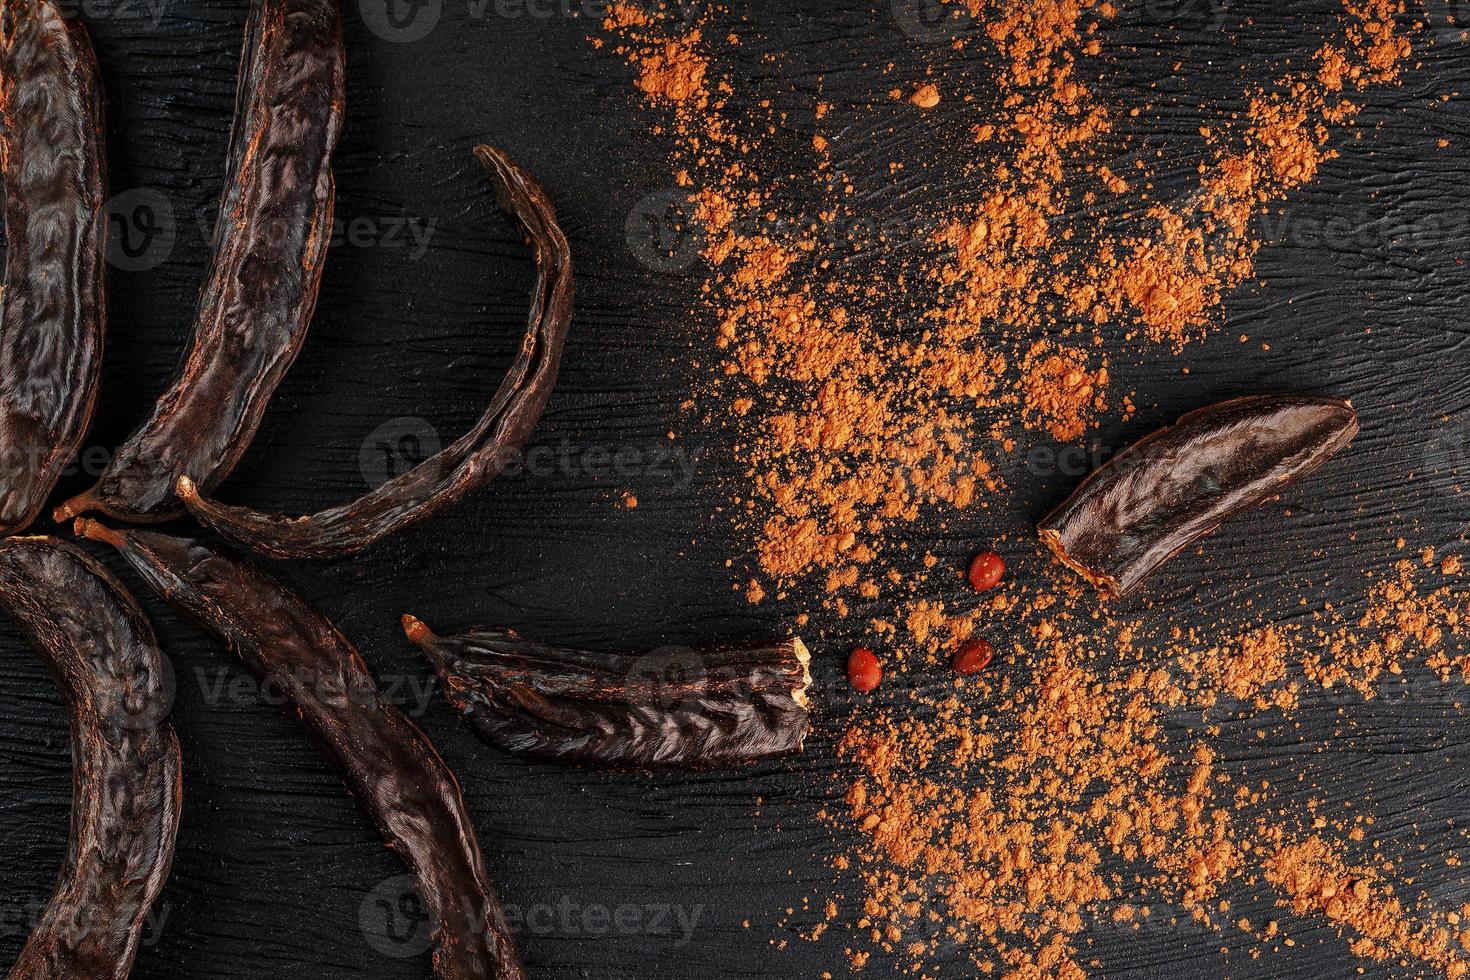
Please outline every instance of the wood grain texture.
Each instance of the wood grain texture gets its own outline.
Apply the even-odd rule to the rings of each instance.
[[[430,672],[397,626],[404,610],[447,628],[491,620],[558,643],[613,648],[768,639],[817,603],[802,592],[752,608],[730,585],[748,565],[748,544],[718,512],[739,474],[728,433],[682,413],[715,329],[699,315],[699,270],[664,274],[641,265],[626,243],[625,223],[640,199],[673,183],[625,65],[586,43],[592,19],[496,15],[497,6],[443,0],[440,25],[422,42],[385,41],[364,19],[382,0],[346,0],[349,109],[336,164],[339,221],[366,220],[370,233],[331,249],[314,328],[223,500],[309,511],[361,493],[381,460],[362,447],[403,436],[453,438],[481,412],[519,334],[532,266],[513,229],[497,216],[469,150],[483,140],[505,148],[549,189],[578,260],[578,307],[558,389],[535,441],[573,461],[513,477],[348,563],[287,565],[278,571],[340,625],[456,768],[504,900],[535,920],[520,936],[529,973],[539,980],[686,980],[847,976],[841,929],[814,946],[796,936],[821,918],[802,901],[839,892],[849,912],[861,893],[826,866],[842,846],[815,816],[841,799],[833,742],[858,704],[841,683],[842,660],[873,608],[812,626],[817,726],[804,757],[744,774],[640,777],[557,770],[501,758],[464,729],[437,694],[416,709]],[[1350,451],[1280,506],[1245,516],[1208,542],[1202,563],[1175,563],[1152,580],[1147,601],[1195,608],[1202,622],[1229,605],[1299,616],[1298,594],[1339,602],[1359,593],[1364,556],[1381,563],[1400,533],[1448,544],[1460,540],[1470,507],[1452,492],[1470,478],[1470,371],[1466,371],[1469,226],[1470,114],[1460,93],[1470,88],[1470,43],[1426,46],[1402,89],[1375,91],[1318,180],[1282,206],[1286,230],[1227,304],[1228,327],[1178,360],[1111,350],[1115,391],[1137,391],[1134,419],[1107,418],[1091,441],[1116,448],[1199,406],[1250,390],[1329,391],[1354,399],[1365,429]],[[400,869],[306,737],[210,639],[148,602],[179,679],[175,722],[185,749],[185,804],[174,874],[134,975],[143,980],[335,980],[429,976],[412,943],[364,937],[363,910],[393,892]],[[174,212],[173,245],[156,265],[111,276],[110,334],[94,448],[114,447],[146,414],[184,350],[223,174],[245,4],[239,0],[133,0],[100,5],[89,19],[107,91],[112,191],[155,190]],[[964,179],[963,110],[948,101],[918,124],[888,107],[887,88],[974,59],[902,34],[886,0],[795,0],[753,5],[738,58],[750,82],[738,96],[801,114],[820,90],[843,121],[838,163],[856,177],[855,206],[879,221],[977,199],[982,182]],[[1470,690],[1421,684],[1368,705],[1310,696],[1293,723],[1222,722],[1220,765],[1247,779],[1273,778],[1286,802],[1371,805],[1386,849],[1414,855],[1401,871],[1445,908],[1470,900],[1470,888],[1443,855],[1466,844],[1461,824],[1470,798]],[[1243,108],[1243,79],[1265,81],[1308,56],[1334,28],[1332,0],[1232,6],[1224,30],[1145,13],[1120,25],[1096,80],[1110,102],[1155,104],[1137,128],[1139,152],[1159,150],[1157,197],[1177,196],[1196,176],[1198,124]],[[12,630],[0,627],[0,965],[12,962],[63,854],[70,783],[64,722],[47,680]],[[1329,928],[1292,921],[1297,947],[1254,960],[1188,920],[1158,909],[1149,930],[1098,927],[1086,937],[1097,977],[1349,980],[1361,966]],[[913,548],[962,566],[982,540],[1023,535],[1073,488],[1074,479],[1005,462],[1013,492],[988,507],[915,526]],[[623,477],[586,464],[589,447],[659,447],[670,430],[694,464],[687,478],[649,469]],[[777,196],[806,211],[803,138],[763,149]],[[623,934],[588,935],[586,908],[638,909],[639,927]],[[1235,916],[1288,918],[1265,885],[1229,895]],[[422,255],[388,240],[396,219],[434,224]],[[1301,230],[1343,214],[1355,232],[1327,243]],[[1444,219],[1445,233],[1417,242],[1384,229]],[[649,909],[665,905],[699,916],[690,931]],[[1170,724],[1180,743],[1203,722],[1186,714]],[[89,487],[96,471],[64,480],[59,495]],[[1016,575],[1041,574],[1040,554],[1015,561]],[[1367,968],[1375,979],[1415,976],[1390,964]],[[865,977],[898,977],[896,965],[875,959]],[[957,950],[942,975],[971,975]],[[1298,560],[1264,562],[1260,541]],[[892,310],[894,330],[911,328],[911,311]],[[857,273],[874,260],[856,253],[841,263]],[[624,490],[638,494],[636,511],[615,506]],[[959,580],[934,598],[962,599]]]

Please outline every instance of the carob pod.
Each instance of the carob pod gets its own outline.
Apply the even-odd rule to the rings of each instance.
[[[1152,572],[1184,548],[1214,531],[1224,520],[1264,502],[1318,468],[1350,443],[1359,430],[1356,412],[1345,399],[1297,395],[1270,395],[1238,398],[1189,413],[1171,427],[1153,433],[1094,472],[1072,497],[1040,523],[1040,536],[1061,561],[1087,579],[1106,596],[1127,596]]]
[[[43,0],[0,0],[0,166],[3,170],[6,244],[3,312],[0,316],[0,535],[18,532],[32,524],[87,432],[95,406],[105,333],[106,208],[102,94],[94,55],[84,26]]]
[[[500,206],[522,226],[534,247],[538,271],[527,329],[513,366],[484,414],[469,432],[431,458],[351,502],[303,517],[268,514],[202,498],[209,488],[187,473],[178,490],[192,515],[203,524],[261,554],[274,558],[331,557],[360,551],[400,529],[421,520],[489,483],[513,458],[529,438],[544,411],[554,387],[572,311],[573,285],[570,250],[548,197],[535,181],[496,149],[482,145],[474,150],[494,179]]]
[[[443,980],[523,980],[524,973],[500,902],[487,875],[480,847],[456,778],[425,734],[382,694],[358,651],[330,621],[248,559],[189,540],[151,532],[114,530],[84,518],[77,522],[77,534],[114,546],[162,599],[218,636],[260,678],[285,694],[291,711],[302,720],[380,830],[387,844],[413,871],[435,938],[434,971]]]
[[[422,648],[442,678],[447,698],[482,736],[502,751],[551,762],[639,768],[666,767],[708,768],[739,765],[800,750],[809,728],[809,654],[799,638],[776,644],[645,656],[590,653],[526,640],[509,631],[480,629],[440,638],[415,617],[405,616],[402,623],[409,639]]]
[[[64,504],[54,515],[59,522],[92,510],[130,521],[162,521],[182,515],[175,484],[185,474],[207,489],[215,487],[233,470],[253,439],[269,401],[299,351],[312,318],[331,232],[334,196],[330,158],[337,141],[344,109],[344,56],[338,0],[253,0],[246,32],[228,166],[212,265],[201,294],[191,347],[171,387],[160,398],[151,417],[121,446],[94,488]]]
[[[181,753],[177,738],[167,719],[172,693],[169,671],[149,623],[130,594],[104,567],[74,546],[48,538],[20,537],[0,542],[0,608],[13,621],[53,672],[63,696],[70,722],[74,783],[68,854],[59,880],[10,975],[11,980],[122,980],[129,975],[147,918],[167,879],[173,859],[182,795]]]

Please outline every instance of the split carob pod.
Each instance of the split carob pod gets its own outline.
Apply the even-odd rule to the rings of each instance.
[[[59,684],[70,722],[74,784],[68,853],[61,876],[9,976],[13,980],[121,980],[129,975],[147,918],[168,877],[173,859],[182,798],[181,750],[167,717],[172,701],[171,676],[152,629],[133,597],[101,564],[72,545],[49,538],[19,537],[0,542],[0,606],[47,664]]]
[[[191,346],[170,388],[160,397],[150,418],[120,448],[95,486],[55,511],[58,522],[94,510],[128,521],[161,521],[183,515],[175,490],[178,477],[188,474],[207,489],[217,486],[232,471],[252,441],[270,399],[296,357],[312,319],[331,230],[335,188],[329,161],[340,131],[344,107],[344,59],[339,0],[251,0],[225,184],[210,271],[200,299]]]
[[[734,766],[800,750],[809,729],[809,654],[799,638],[776,644],[639,656],[591,653],[529,641],[509,631],[480,629],[440,638],[415,617],[405,616],[402,623],[410,640],[421,647],[440,675],[448,700],[487,741],[505,752],[550,762],[637,768],[670,767],[709,768]]]
[[[203,498],[209,487],[187,474],[179,482],[179,495],[199,522],[263,555],[275,558],[328,558],[360,551],[398,530],[426,518],[489,483],[514,458],[539,422],[554,388],[572,311],[573,283],[570,249],[547,196],[535,181],[497,149],[481,145],[474,150],[493,178],[501,207],[521,225],[535,249],[537,275],[527,330],[510,370],[484,414],[468,433],[429,459],[353,501],[302,517],[268,514]]]
[[[95,406],[105,333],[106,203],[102,97],[96,61],[84,26],[44,0],[0,0],[0,167],[3,171],[6,245],[3,312],[0,316],[0,534],[16,533],[31,525],[87,433]]]
[[[524,973],[500,902],[488,878],[480,847],[457,780],[426,735],[382,694],[358,650],[329,620],[247,558],[190,540],[146,531],[114,530],[84,518],[76,523],[77,534],[115,547],[139,575],[165,601],[219,637],[260,678],[285,694],[292,713],[301,719],[372,819],[387,843],[413,873],[433,931],[435,976],[447,980],[523,980]]]
[[[1153,433],[1094,472],[1069,499],[1040,523],[1040,536],[1062,562],[1084,577],[1106,596],[1126,596],[1158,567],[1235,515],[1261,504],[1318,468],[1352,441],[1359,429],[1357,413],[1345,399],[1299,395],[1268,395],[1238,398],[1189,413],[1171,427]]]

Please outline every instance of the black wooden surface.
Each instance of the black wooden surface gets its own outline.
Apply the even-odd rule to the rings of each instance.
[[[341,625],[457,769],[505,901],[525,916],[522,946],[533,978],[814,977],[849,973],[841,930],[815,946],[794,935],[820,918],[802,903],[835,890],[827,860],[844,846],[815,816],[841,799],[832,742],[855,706],[840,679],[843,655],[862,627],[816,616],[819,730],[804,758],[738,775],[632,777],[550,769],[499,758],[458,724],[397,626],[405,610],[445,629],[489,621],[559,641],[621,649],[778,635],[817,601],[808,593],[753,608],[729,586],[749,569],[749,544],[717,514],[740,472],[727,446],[680,409],[696,380],[691,356],[708,348],[713,326],[697,316],[699,272],[651,269],[628,239],[627,218],[646,196],[671,185],[666,153],[620,59],[587,43],[600,4],[429,2],[403,36],[378,28],[385,0],[346,0],[350,106],[336,166],[343,237],[329,259],[316,326],[226,498],[305,512],[352,495],[435,439],[448,440],[479,412],[522,325],[531,264],[517,237],[495,212],[470,146],[491,140],[537,175],[555,198],[578,259],[579,308],[560,386],[537,438],[539,465],[354,561],[279,569]],[[1293,197],[1254,282],[1230,297],[1227,328],[1177,360],[1115,356],[1116,391],[1138,391],[1134,420],[1105,419],[1097,441],[1116,446],[1197,405],[1246,390],[1327,390],[1354,398],[1365,432],[1345,461],[1293,498],[1293,520],[1251,514],[1212,544],[1204,588],[1195,567],[1167,569],[1152,596],[1212,614],[1247,570],[1250,598],[1293,612],[1301,581],[1348,597],[1400,534],[1417,544],[1457,542],[1467,509],[1454,494],[1470,442],[1466,241],[1470,216],[1470,119],[1456,93],[1470,81],[1470,45],[1445,26],[1455,3],[1430,5],[1415,68],[1400,89],[1378,89],[1318,181]],[[429,974],[402,870],[293,721],[213,641],[146,597],[178,676],[175,718],[186,752],[185,807],[175,870],[134,975],[140,978],[411,977]],[[188,333],[222,171],[245,7],[243,0],[84,0],[108,91],[111,177],[127,247],[115,255],[105,389],[89,452],[62,492],[89,486],[100,455],[126,435],[170,376]],[[1262,748],[1250,724],[1222,733],[1223,765],[1277,780],[1285,800],[1373,800],[1380,836],[1425,853],[1419,886],[1450,907],[1470,899],[1470,887],[1441,857],[1465,842],[1456,824],[1470,802],[1462,690],[1429,685],[1414,695],[1357,706],[1351,735],[1316,750],[1340,722],[1338,700],[1312,700]],[[1186,187],[1198,157],[1184,146],[1202,118],[1242,108],[1243,79],[1268,80],[1309,55],[1335,27],[1335,3],[1142,6],[1119,22],[1101,68],[1104,97],[1155,102],[1138,138],[1166,150],[1159,183]],[[71,783],[64,720],[44,670],[7,625],[0,630],[0,963],[11,962],[63,856]],[[824,99],[855,109],[946,54],[900,28],[884,0],[791,0],[751,5],[738,58],[777,108],[810,109],[804,86],[825,73]],[[1299,924],[1299,945],[1255,962],[1190,924],[1088,936],[1098,977],[1352,977],[1363,967],[1324,924]],[[916,544],[958,561],[1002,531],[1019,535],[1067,492],[1066,480],[1011,466],[1012,494],[939,530],[916,527]],[[876,210],[903,211],[902,194],[886,194],[888,156],[902,146],[953,176],[965,151],[946,129],[947,104],[912,131],[859,133],[886,152],[847,150]],[[935,202],[964,201],[974,189],[950,177],[915,190]],[[1267,892],[1233,895],[1241,908],[1270,908]],[[1321,235],[1314,224],[1340,215],[1351,232]],[[1370,964],[1369,976],[1415,976],[1415,969]],[[972,975],[958,949],[943,976]],[[866,975],[897,976],[895,965],[876,959]]]

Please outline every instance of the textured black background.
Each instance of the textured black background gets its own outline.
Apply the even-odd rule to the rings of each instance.
[[[521,242],[493,209],[470,146],[492,140],[537,174],[556,201],[578,259],[579,308],[560,386],[537,440],[573,463],[500,480],[492,490],[350,562],[279,569],[346,630],[411,711],[428,676],[396,624],[405,610],[447,629],[487,620],[570,643],[629,648],[777,635],[816,600],[799,592],[757,608],[732,591],[750,544],[717,513],[740,475],[724,439],[682,411],[712,327],[696,314],[700,271],[650,268],[638,204],[670,185],[666,154],[619,58],[586,43],[597,24],[560,7],[444,0],[426,38],[393,41],[367,24],[377,0],[346,0],[349,115],[337,159],[338,218],[368,231],[332,250],[315,327],[226,498],[307,511],[361,492],[391,449],[434,434],[447,441],[481,410],[522,322],[531,269]],[[1230,298],[1227,329],[1178,360],[1115,355],[1116,390],[1137,390],[1137,417],[1106,420],[1097,440],[1114,446],[1209,400],[1251,390],[1328,390],[1353,397],[1366,429],[1346,458],[1292,495],[1290,520],[1276,509],[1244,518],[1210,545],[1204,586],[1192,561],[1165,571],[1150,596],[1211,617],[1243,581],[1247,603],[1295,617],[1304,580],[1325,600],[1362,595],[1361,568],[1386,562],[1394,539],[1453,546],[1467,509],[1453,494],[1470,439],[1465,266],[1470,122],[1456,93],[1470,78],[1470,46],[1446,27],[1455,3],[1434,3],[1415,39],[1423,62],[1400,89],[1373,91],[1357,130],[1335,140],[1343,155],[1285,208],[1256,282]],[[457,770],[505,901],[537,919],[520,937],[534,978],[811,977],[847,973],[840,928],[817,946],[796,939],[804,899],[833,891],[827,859],[842,848],[815,816],[840,797],[831,742],[854,705],[839,678],[844,651],[862,629],[817,615],[819,731],[804,759],[738,775],[643,777],[555,770],[500,758],[467,733],[437,695],[417,717]],[[406,900],[401,868],[292,720],[257,695],[231,657],[147,596],[179,678],[175,719],[186,750],[185,804],[176,867],[136,977],[426,977],[427,958],[373,926],[378,899]],[[111,179],[133,247],[113,276],[105,387],[92,445],[112,447],[137,423],[173,371],[191,321],[230,123],[245,0],[84,0],[108,91]],[[877,218],[973,199],[980,185],[960,177],[967,116],[952,100],[931,115],[894,111],[883,93],[933,65],[972,71],[985,46],[959,53],[902,27],[886,0],[752,3],[737,56],[747,81],[734,105],[764,97],[804,118],[817,87],[837,106],[834,149]],[[1229,769],[1277,782],[1286,801],[1358,801],[1378,814],[1377,836],[1400,852],[1428,844],[1416,886],[1447,907],[1470,899],[1470,889],[1441,857],[1464,842],[1456,825],[1470,799],[1461,688],[1417,678],[1367,707],[1309,697],[1298,724],[1227,724],[1219,742]],[[1156,105],[1131,126],[1142,147],[1161,149],[1161,195],[1193,178],[1199,121],[1242,108],[1243,80],[1268,81],[1337,30],[1333,2],[1128,4],[1098,70],[1104,100]],[[9,626],[0,628],[0,964],[12,961],[62,859],[70,789],[66,728],[49,679]],[[1187,923],[1135,933],[1103,930],[1087,937],[1098,977],[1355,977],[1359,965],[1326,926],[1291,922],[1299,946],[1260,959],[1218,952],[1229,941]],[[1023,533],[1071,482],[1010,464],[1013,494],[914,537],[956,564],[1001,532]],[[656,465],[612,475],[594,451],[666,449],[671,430],[693,479]],[[1283,917],[1265,888],[1231,894],[1239,914]],[[402,218],[433,230],[422,256],[392,230]],[[596,909],[621,910],[642,924],[601,936]],[[798,175],[811,168],[798,137],[780,162]],[[1029,545],[1014,545],[1013,564],[1024,577],[1040,566]],[[910,160],[902,185],[889,185],[888,159]],[[662,905],[699,917],[688,935]],[[955,949],[944,976],[972,974]],[[896,976],[896,966],[876,958],[867,975]],[[1374,977],[1415,973],[1369,965]],[[799,180],[781,192],[800,203]]]

